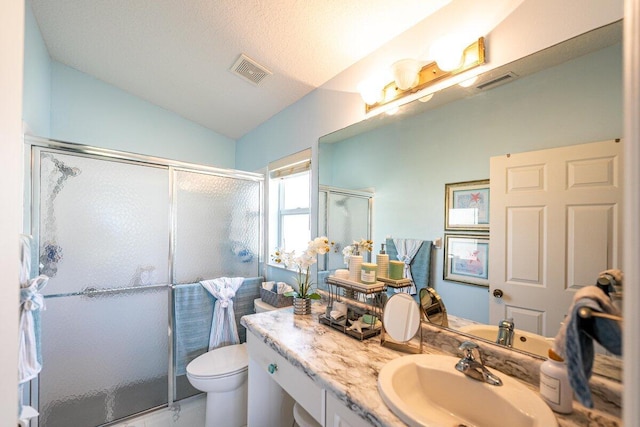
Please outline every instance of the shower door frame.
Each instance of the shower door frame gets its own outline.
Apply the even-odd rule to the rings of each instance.
[[[373,231],[373,206],[375,194],[371,192],[345,189],[343,188],[321,185],[320,184],[318,192],[320,197],[320,193],[326,193],[325,202],[325,219],[324,230],[319,230],[321,235],[324,232],[326,236],[331,236],[331,228],[330,224],[331,218],[331,214],[329,211],[329,199],[331,194],[347,196],[367,200],[368,204],[367,219],[367,239],[371,239]],[[318,271],[329,271],[328,264],[328,254],[324,254],[323,270],[318,269]],[[318,222],[319,224],[321,215],[320,208],[320,200],[318,201]],[[318,226],[320,229],[320,224]]]
[[[264,175],[232,169],[228,169],[109,149],[33,136],[25,135],[24,139],[25,149],[24,225],[25,233],[32,235],[39,254],[40,242],[40,174],[39,169],[40,163],[39,154],[45,152],[73,155],[88,158],[165,169],[168,175],[168,225],[169,251],[167,258],[169,283],[145,286],[144,290],[153,288],[166,287],[168,302],[168,379],[167,404],[160,405],[118,420],[100,425],[108,426],[164,408],[176,409],[178,402],[196,397],[192,396],[179,400],[174,400],[175,391],[174,346],[175,314],[172,288],[176,286],[174,273],[176,210],[176,195],[174,191],[175,172],[183,171],[257,182],[259,186],[259,216],[257,253],[258,275],[264,267],[264,255],[263,251],[264,239]],[[39,376],[29,383],[27,400],[35,408],[39,408]],[[79,292],[51,295],[47,298],[80,295],[89,295],[96,292],[101,293],[124,292],[130,288],[110,288],[97,291],[85,290]],[[39,422],[37,418],[31,422],[33,427],[39,427]],[[144,287],[134,287],[138,290]]]

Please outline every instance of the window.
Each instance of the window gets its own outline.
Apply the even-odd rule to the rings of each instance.
[[[296,253],[301,253],[306,247],[310,239],[310,219],[309,196],[309,171],[300,173],[281,178],[279,178],[279,198],[278,221],[279,232],[278,235],[278,247],[286,251],[296,250]]]
[[[273,253],[276,248],[289,252],[293,250],[298,254],[305,250],[311,237],[310,226],[310,150],[306,150],[280,160],[269,165],[269,178],[269,254]]]

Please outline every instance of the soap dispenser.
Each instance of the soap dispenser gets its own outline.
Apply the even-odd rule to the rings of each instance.
[[[566,364],[563,358],[556,353],[550,348],[548,352],[549,359],[541,364],[540,371],[540,393],[543,399],[553,411],[563,414],[570,414],[573,410],[573,391],[569,382]]]
[[[389,256],[386,252],[385,248],[386,244],[382,242],[380,252],[376,255],[377,273],[377,277],[389,278]]]
[[[354,243],[354,247],[352,255],[349,258],[349,280],[356,282],[360,282],[363,259],[359,252],[359,245]]]

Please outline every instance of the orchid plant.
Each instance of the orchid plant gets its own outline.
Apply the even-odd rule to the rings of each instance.
[[[366,239],[362,239],[359,241],[355,241],[350,245],[345,247],[342,251],[344,263],[348,266],[350,257],[352,256],[357,248],[359,253],[366,251],[371,252],[373,248],[373,241]]]
[[[271,255],[272,260],[278,264],[282,264],[289,268],[298,270],[296,279],[298,286],[298,291],[288,292],[284,294],[287,296],[293,296],[299,298],[320,299],[320,295],[315,291],[312,290],[313,284],[310,275],[310,267],[317,262],[317,256],[328,253],[332,244],[326,236],[322,236],[316,238],[308,243],[307,249],[300,255],[296,255],[295,250],[288,252],[277,250]]]

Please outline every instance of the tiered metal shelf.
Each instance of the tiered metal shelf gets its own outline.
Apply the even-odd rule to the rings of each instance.
[[[346,320],[337,321],[330,317],[328,312],[318,318],[321,323],[327,325],[345,334],[357,339],[362,340],[367,339],[380,334],[381,328],[382,309],[386,295],[387,284],[379,280],[374,284],[367,284],[356,282],[346,279],[338,278],[334,276],[329,276],[326,280],[329,290],[330,297],[329,306],[330,308],[334,301],[341,301],[344,299],[349,307]],[[367,314],[373,316],[377,321],[360,331],[354,329],[350,329],[347,320],[354,321],[362,316]]]
[[[408,287],[410,287],[412,283],[411,279],[406,278],[395,280],[397,279],[392,279],[383,277],[379,277],[378,280],[383,283],[388,287],[396,289],[400,289]]]

